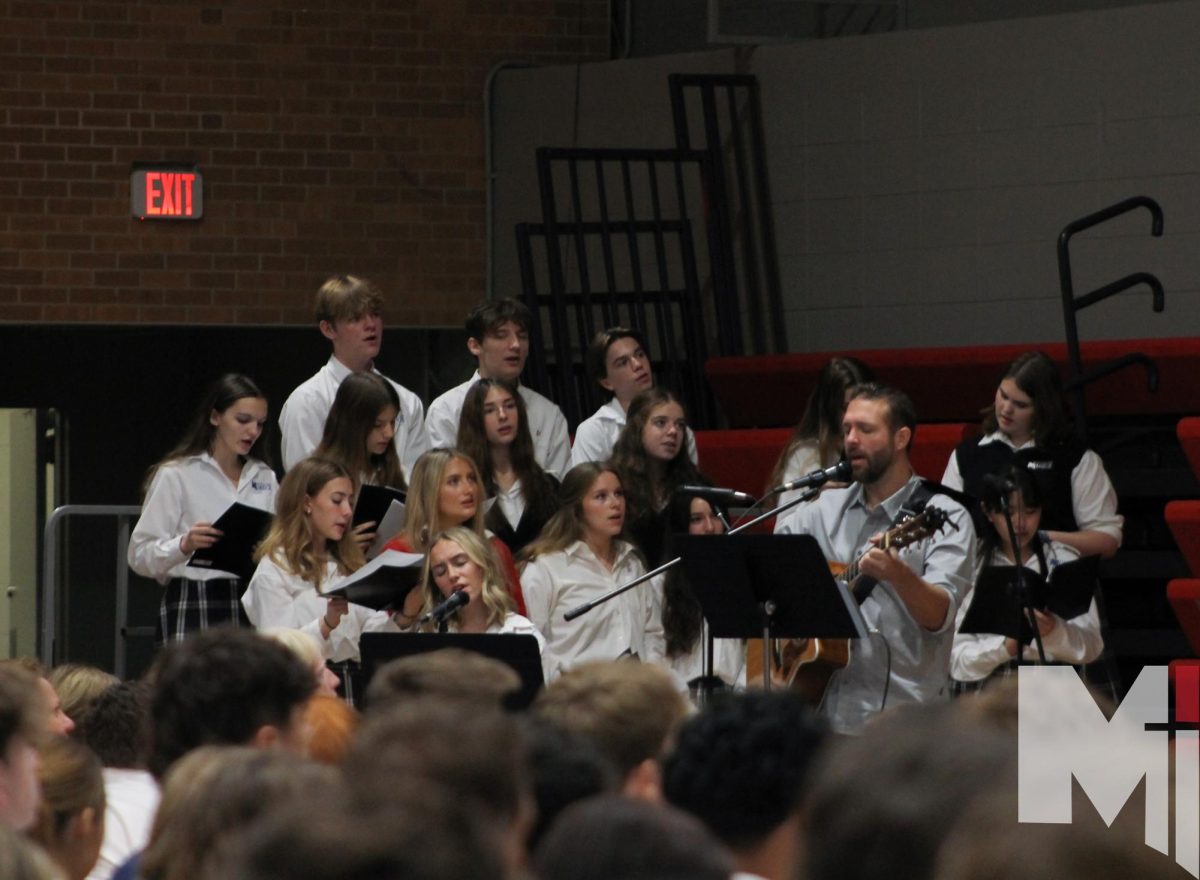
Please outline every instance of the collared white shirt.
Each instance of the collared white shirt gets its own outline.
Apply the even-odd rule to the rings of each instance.
[[[1072,510],[1078,529],[1082,531],[1096,531],[1109,535],[1120,543],[1123,536],[1123,516],[1117,514],[1118,499],[1100,458],[1093,450],[1087,449],[1071,474],[1072,500]],[[951,454],[941,481],[944,486],[962,491],[963,483],[956,451]],[[1006,445],[1014,451],[1020,451],[1037,445],[1032,439],[1017,447],[1004,432],[996,431],[979,439],[980,446],[998,442]]]
[[[616,442],[627,421],[627,413],[614,396],[609,402],[603,405],[591,416],[580,423],[575,432],[574,443],[571,449],[570,467],[586,462],[604,462],[610,457]],[[693,464],[698,464],[698,454],[694,434],[691,429],[686,428],[686,439],[688,454]]]
[[[955,635],[951,655],[951,675],[955,680],[967,682],[983,680],[999,667],[1014,659],[1008,652],[1004,635],[958,633],[974,595],[973,588],[960,605],[955,622]],[[1069,620],[1060,619],[1052,632],[1041,639],[1047,660],[1075,665],[1090,663],[1099,656],[1104,646],[1097,604],[1094,598],[1087,612]],[[1051,541],[1044,544],[1045,562],[1051,571],[1058,565],[1080,558],[1077,550],[1062,543]],[[1013,564],[997,548],[988,564],[1009,566]],[[1036,644],[1031,643],[1023,648],[1024,659],[1031,661],[1039,660]],[[1031,570],[1040,571],[1038,559],[1035,553],[1024,565]]]
[[[185,565],[190,554],[181,550],[181,540],[196,522],[215,522],[235,501],[273,513],[278,485],[275,473],[264,463],[256,459],[246,459],[236,486],[230,481],[211,454],[205,452],[162,464],[156,472],[145,498],[140,516],[131,534],[127,554],[128,565],[137,573],[165,584],[175,577],[186,577],[194,580],[227,579],[231,576],[225,572]]]
[[[948,697],[950,654],[957,608],[973,583],[975,568],[975,542],[972,521],[965,508],[945,496],[935,495],[928,504],[945,510],[954,526],[899,551],[899,559],[921,578],[947,595],[948,607],[943,623],[934,631],[919,625],[889,582],[880,582],[860,607],[870,635],[852,642],[850,664],[833,675],[820,710],[838,733],[856,733],[880,709],[903,702],[919,702]],[[873,509],[867,508],[862,484],[824,491],[814,502],[794,508],[775,525],[777,534],[812,534],[827,560],[848,563],[860,557],[870,545],[870,536],[888,530],[921,478],[914,475],[904,486]]]
[[[504,517],[512,528],[516,529],[526,508],[526,501],[521,486],[521,479],[516,479],[508,490],[499,490],[494,497],[494,503],[498,505]]]
[[[525,405],[536,460],[547,472],[560,479],[570,467],[570,445],[566,420],[560,408],[549,399],[524,385],[520,385],[518,389]],[[426,423],[432,447],[455,447],[462,408],[469,389],[482,378],[477,369],[470,379],[444,393],[430,404]]]
[[[618,542],[616,559],[611,571],[598,559],[586,543],[579,541],[560,551],[539,556],[527,563],[520,576],[528,617],[546,638],[547,648],[563,671],[590,661],[610,661],[632,654],[644,661],[662,663],[665,647],[661,623],[662,583],[658,576],[570,621],[563,620],[566,611],[631,581],[645,573],[641,560],[627,542]]]
[[[316,374],[292,391],[280,412],[281,450],[285,471],[312,453],[320,445],[326,419],[340,385],[353,371],[333,355]],[[400,401],[400,411],[396,417],[394,443],[407,480],[416,461],[429,447],[429,439],[426,433],[423,404],[417,395],[372,368],[372,371],[394,386]]]
[[[301,630],[315,637],[324,659],[333,661],[360,660],[359,642],[362,632],[401,632],[387,611],[378,611],[353,603],[326,640],[321,634],[321,620],[328,610],[328,597],[318,593],[312,582],[286,571],[273,559],[268,557],[261,560],[242,598],[247,617],[256,629],[283,627]],[[322,591],[334,590],[346,576],[337,574],[336,561],[327,562],[322,583]]]

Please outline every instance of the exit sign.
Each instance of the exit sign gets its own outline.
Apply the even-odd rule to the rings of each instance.
[[[160,163],[134,163],[131,173],[131,212],[134,217],[144,220],[193,220],[203,218],[203,178],[196,165]]]

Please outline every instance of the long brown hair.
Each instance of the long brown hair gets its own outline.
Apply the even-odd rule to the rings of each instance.
[[[564,477],[560,491],[560,507],[547,523],[538,537],[523,549],[520,555],[523,561],[530,561],[541,555],[560,551],[583,539],[585,531],[582,503],[591,488],[603,473],[612,473],[620,480],[620,473],[612,465],[593,462],[584,462],[572,468]],[[613,541],[624,536],[624,532]]]
[[[1009,366],[999,381],[1011,378],[1019,389],[1031,399],[1033,411],[1032,430],[1036,446],[1045,447],[1066,441],[1070,438],[1070,414],[1059,369],[1050,357],[1041,351],[1031,351],[1018,356]],[[991,434],[999,430],[994,403],[981,410],[983,416],[982,429],[985,434]]]
[[[149,488],[158,469],[166,464],[211,450],[216,436],[217,426],[212,424],[211,417],[214,412],[222,414],[239,400],[247,398],[266,400],[266,396],[251,378],[237,373],[226,373],[208,386],[199,404],[193,413],[183,437],[167,455],[149,469],[142,487],[143,497]],[[256,459],[274,468],[269,431],[272,422],[268,420],[264,425],[262,431],[246,456],[246,460]]]
[[[465,398],[460,418],[455,447],[471,458],[478,466],[482,484],[489,497],[497,494],[493,461],[484,423],[484,414],[487,395],[495,387],[510,395],[515,404],[517,416],[516,432],[509,453],[514,472],[521,483],[521,489],[527,507],[539,511],[556,506],[555,485],[538,463],[536,459],[524,401],[516,385],[504,379],[484,378],[472,385]]]
[[[279,488],[276,504],[276,515],[269,532],[256,551],[255,559],[270,558],[284,570],[310,581],[320,593],[325,566],[317,562],[320,556],[315,545],[311,525],[304,511],[307,500],[315,496],[333,479],[345,478],[353,482],[346,470],[337,462],[311,456],[299,462],[289,470]],[[365,559],[351,529],[347,528],[340,542],[327,542],[328,557],[336,562],[339,574],[348,574],[363,566]]]
[[[357,487],[360,481],[403,490],[407,488],[401,464],[394,443],[390,443],[382,455],[371,454],[366,447],[366,440],[380,416],[390,406],[399,414],[401,410],[399,396],[389,381],[374,373],[363,372],[350,375],[340,385],[324,425],[323,437],[314,455],[338,462],[346,469]]]
[[[854,386],[874,381],[874,375],[867,365],[854,357],[834,357],[827,362],[818,375],[817,383],[807,400],[803,414],[792,435],[777,461],[768,480],[767,491],[782,483],[790,459],[799,445],[816,442],[821,467],[828,467],[840,458],[843,442],[842,420],[845,408],[845,397],[847,390]]]
[[[656,387],[641,392],[630,401],[626,424],[615,443],[610,463],[618,474],[624,487],[627,501],[627,519],[642,519],[654,515],[661,499],[669,499],[679,485],[698,482],[699,473],[689,456],[687,438],[681,435],[679,450],[673,459],[666,463],[661,479],[657,485],[652,476],[649,459],[642,442],[644,429],[656,408],[669,403],[682,404],[680,400],[668,390]]]

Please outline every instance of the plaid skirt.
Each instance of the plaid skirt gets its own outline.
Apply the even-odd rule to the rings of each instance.
[[[168,584],[160,605],[156,640],[159,646],[169,642],[182,641],[187,635],[218,626],[250,627],[240,600],[243,589],[242,581],[235,579],[195,580],[177,577]]]

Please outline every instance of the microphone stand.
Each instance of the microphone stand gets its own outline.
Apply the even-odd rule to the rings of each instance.
[[[564,614],[564,620],[571,621],[649,580],[669,570],[682,561],[682,557],[677,557],[642,575],[594,599],[567,610]],[[737,534],[811,499],[820,494],[820,483],[795,498],[761,514],[753,519],[727,531],[727,535]],[[714,639],[705,622],[704,626],[706,643],[701,676],[711,688]],[[764,663],[764,687],[769,688],[769,661],[770,641],[768,636],[763,638]],[[765,603],[764,612],[767,619],[764,626],[764,633],[770,632],[770,619],[774,612],[773,603]],[[702,706],[710,696],[701,688],[704,698],[700,701]],[[779,490],[772,490],[765,498]]]
[[[1025,574],[1025,565],[1021,558],[1022,552],[1018,544],[1012,519],[1009,501],[1009,492],[1005,491],[1001,497],[1001,507],[1016,566],[1016,584],[1025,621],[1031,626],[1040,664],[1045,666],[1047,662],[1041,636],[1029,595]],[[1024,665],[1024,645],[1018,638],[1017,657],[1018,665]]]

